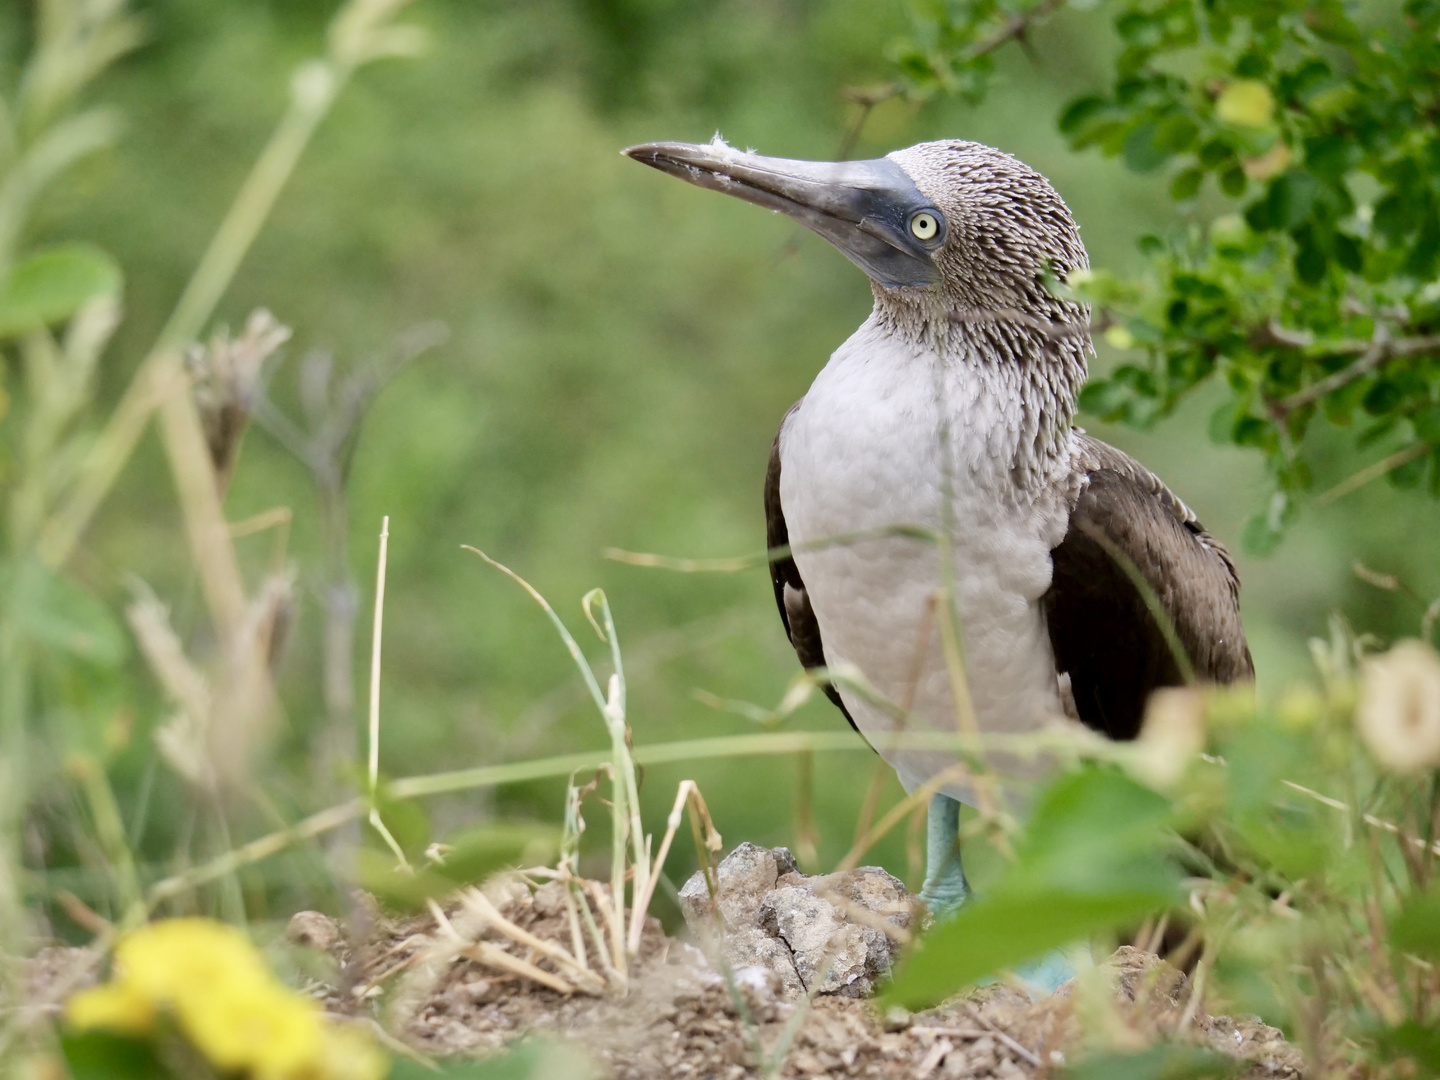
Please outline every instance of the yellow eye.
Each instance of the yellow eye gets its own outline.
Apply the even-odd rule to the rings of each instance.
[[[910,230],[917,239],[924,240],[934,239],[939,230],[939,224],[935,215],[926,211],[921,211],[912,217],[910,223]]]

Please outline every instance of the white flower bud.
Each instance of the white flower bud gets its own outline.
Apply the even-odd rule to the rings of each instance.
[[[1135,773],[1148,784],[1161,790],[1173,787],[1184,774],[1192,760],[1205,748],[1207,702],[1201,690],[1191,687],[1158,688],[1149,698],[1141,731],[1134,745],[1132,763]]]
[[[1440,656],[1427,644],[1418,640],[1403,640],[1382,655],[1367,658],[1362,662],[1360,691],[1356,720],[1360,735],[1373,756],[1384,767],[1397,773],[1413,773],[1440,765]]]

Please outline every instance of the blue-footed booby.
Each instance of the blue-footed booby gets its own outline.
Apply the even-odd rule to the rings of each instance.
[[[1225,550],[1152,472],[1074,425],[1077,398],[1092,350],[1087,307],[1058,296],[1046,283],[1089,267],[1077,224],[1046,178],[1004,152],[968,141],[926,142],[875,160],[822,163],[771,158],[731,148],[718,139],[710,144],[654,143],[628,148],[626,155],[676,177],[781,212],[822,236],[868,275],[875,300],[871,315],[833,354],[804,397],[786,412],[772,450],[764,491],[767,533],[775,598],[791,643],[805,668],[856,669],[883,700],[906,704],[905,718],[849,685],[832,681],[825,690],[859,732],[876,744],[910,792],[956,764],[955,752],[896,747],[896,729],[955,731],[951,681],[932,612],[948,577],[958,609],[973,719],[982,733],[1024,733],[1066,716],[1117,740],[1136,737],[1149,693],[1193,678],[1217,684],[1252,678],[1253,668],[1240,620],[1237,570]],[[961,780],[943,786],[930,803],[925,899],[936,914],[954,910],[970,895],[958,848],[958,802],[974,800],[973,787]],[[1157,600],[1171,626],[1161,629],[1149,606]],[[941,551],[953,555],[953,575],[942,574]],[[825,543],[861,532],[862,541]]]

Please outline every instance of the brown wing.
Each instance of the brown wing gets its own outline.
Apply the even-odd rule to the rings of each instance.
[[[1225,549],[1205,531],[1189,508],[1148,471],[1120,451],[1082,434],[1080,466],[1085,475],[1065,539],[1052,553],[1054,578],[1042,601],[1058,671],[1069,675],[1072,693],[1080,720],[1115,739],[1131,739],[1138,733],[1149,694],[1156,688],[1184,684],[1180,662],[1140,590],[1115,553],[1122,555],[1145,580],[1171,623],[1180,647],[1200,682],[1228,683],[1253,678],[1253,665],[1240,621],[1237,569]]]
[[[819,626],[794,559],[788,555],[769,560],[770,573],[778,609],[788,637],[803,667],[807,669],[824,668],[826,664]],[[767,547],[771,550],[789,545],[789,538],[780,498],[780,437],[778,432],[771,451],[765,482],[764,499],[766,521]],[[855,729],[859,731],[834,685],[824,683],[822,689]],[[781,431],[801,403],[797,402],[787,413],[781,425]]]

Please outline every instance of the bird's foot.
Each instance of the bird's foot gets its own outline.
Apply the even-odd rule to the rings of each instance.
[[[946,921],[957,913],[971,896],[970,888],[957,859],[950,862],[946,870],[926,879],[919,896],[936,922]]]
[[[1067,952],[1062,949],[1055,949],[1044,955],[1017,967],[1012,974],[1031,991],[1031,997],[1041,997],[1051,995],[1062,985],[1075,977],[1076,968]]]

